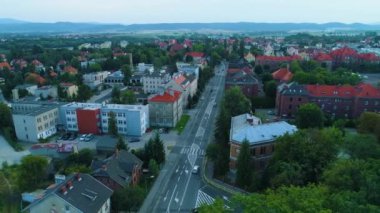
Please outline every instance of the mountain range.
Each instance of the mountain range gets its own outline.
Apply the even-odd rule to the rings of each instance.
[[[363,24],[359,23],[347,24],[336,22],[322,24],[310,23],[260,23],[248,22],[226,23],[169,23],[147,24],[130,24],[132,25],[114,24],[88,23],[58,22],[54,23],[42,23],[28,22],[14,19],[0,18],[0,33],[115,33],[130,32],[153,31],[220,31],[243,32],[252,32],[299,31],[325,31],[344,30],[355,31],[380,30],[380,24]]]

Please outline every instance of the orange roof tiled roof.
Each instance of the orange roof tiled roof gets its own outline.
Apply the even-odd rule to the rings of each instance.
[[[287,68],[282,68],[272,73],[273,80],[274,79],[278,81],[284,82],[288,82],[292,79],[293,75]]]
[[[166,90],[163,95],[158,94],[153,97],[149,99],[149,102],[160,102],[173,103],[177,101],[180,97],[181,96],[181,92],[173,90]],[[173,94],[170,94],[171,93]]]
[[[75,68],[71,66],[67,66],[64,68],[64,72],[66,72],[72,75],[76,75],[78,72],[79,71]]]

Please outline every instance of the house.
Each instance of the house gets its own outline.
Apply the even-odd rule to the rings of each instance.
[[[75,68],[71,66],[65,66],[63,70],[63,72],[68,73],[70,75],[77,75],[78,74],[78,70]]]
[[[202,52],[190,52],[186,53],[184,57],[184,60],[185,62],[187,57],[191,57],[193,62],[196,63],[202,60],[203,58],[204,60],[205,54]]]
[[[280,69],[272,73],[272,76],[274,80],[278,83],[287,83],[291,81],[293,77],[293,73],[287,68],[280,68]]]
[[[174,73],[172,80],[168,82],[165,86],[165,89],[172,89],[181,92],[182,96],[183,103],[183,107],[187,106],[188,103],[188,99],[193,97],[195,94],[197,90],[197,80],[194,74],[192,75],[188,75],[188,76],[181,73],[176,73],[175,75]]]
[[[244,59],[249,63],[256,61],[255,60],[255,56],[250,52],[244,56]]]
[[[108,71],[101,71],[99,72],[87,73],[83,75],[83,83],[88,86],[92,89],[96,89],[103,85],[105,81],[105,80],[110,74],[110,72]]]
[[[259,91],[259,83],[254,74],[252,70],[248,67],[245,67],[241,69],[239,68],[230,68],[227,70],[227,74],[225,82],[225,88],[226,90],[230,88],[235,86],[239,87],[245,96],[249,98],[257,96]]]
[[[60,83],[60,87],[62,88],[63,92],[67,94],[67,97],[71,97],[70,98],[77,95],[78,93],[78,86],[74,84],[70,83]]]
[[[28,73],[25,79],[25,82],[32,82],[37,84],[42,85],[46,83],[46,79],[45,79],[40,75],[36,73]]]
[[[37,142],[40,138],[44,139],[53,135],[58,131],[56,127],[60,121],[59,112],[58,110],[61,104],[60,103],[40,102],[13,102],[12,105],[12,115],[13,123],[15,127],[16,135],[19,140],[29,142]]]
[[[91,175],[101,182],[105,185],[113,190],[117,190],[131,185],[133,186],[137,185],[139,181],[142,174],[142,168],[143,162],[133,154],[125,150],[116,150],[114,154],[108,158],[104,160],[94,160],[91,165],[91,169],[92,171]]]
[[[10,62],[12,63],[10,63],[13,68],[18,71],[22,70],[27,67],[28,63],[26,60],[22,59],[15,59]]]
[[[36,60],[34,60],[30,63],[35,67],[35,71],[39,72],[44,71],[45,71],[45,68],[43,64],[39,61],[35,59]]]
[[[137,66],[137,71],[141,73],[147,72],[152,73],[154,72],[154,65],[152,64],[139,63]]]
[[[36,89],[35,92],[35,96],[40,97],[44,99],[49,99],[53,98],[54,99],[58,97],[58,90],[56,86],[48,85],[47,86],[43,86]]]
[[[286,117],[294,117],[298,109],[302,104],[309,103],[314,103],[319,106],[324,113],[334,118],[358,118],[364,111],[380,112],[380,90],[369,84],[365,84],[363,83],[355,86],[345,85],[300,85],[296,83],[282,84],[278,88],[276,102],[277,114]]]
[[[198,80],[199,76],[200,68],[201,67],[197,66],[184,63],[177,62],[176,65],[179,73],[182,73],[186,75],[190,75],[195,74],[195,75]]]
[[[122,71],[120,70],[118,70],[108,75],[104,81],[105,84],[108,85],[120,87],[124,86],[124,75]]]
[[[0,62],[0,70],[6,69],[11,70],[11,67],[8,62]]]
[[[172,89],[168,89],[164,92],[161,92],[148,98],[149,112],[149,118],[151,126],[168,127],[175,127],[177,123],[180,119],[182,115],[183,111],[183,102],[181,92]]]
[[[48,188],[37,198],[29,205],[25,208],[21,212],[35,213],[48,212],[56,212],[89,213],[109,213],[111,210],[111,205],[110,198],[113,193],[112,190],[90,175],[78,173],[77,174],[56,178],[56,183]]]
[[[263,170],[267,165],[274,151],[276,139],[281,136],[288,134],[294,134],[297,130],[296,126],[291,125],[284,121],[278,122],[268,123],[262,124],[260,119],[250,114],[243,114],[238,116],[232,117],[231,121],[230,138],[230,168],[232,171],[236,171],[236,165],[242,143],[246,140],[248,141],[252,160],[252,162],[254,165],[254,170],[257,171]]]
[[[163,88],[165,84],[169,82],[171,80],[171,76],[166,70],[162,70],[160,71],[156,71],[152,73],[148,73],[143,76],[142,81],[143,85],[143,89],[144,93],[149,93],[151,94],[156,93],[161,89]]]
[[[268,67],[270,71],[278,69],[283,64],[290,64],[292,61],[297,60],[301,60],[301,57],[297,55],[291,56],[267,56],[263,55],[265,56],[257,56],[256,59],[256,66],[268,66]]]
[[[33,95],[37,94],[35,93],[38,88],[39,87],[35,84],[23,84],[21,85],[17,85],[15,88],[15,89],[20,90],[26,90],[29,94]],[[19,99],[14,97],[13,97],[15,99]]]

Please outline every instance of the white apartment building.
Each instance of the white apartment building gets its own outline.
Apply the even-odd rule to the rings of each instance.
[[[110,72],[108,71],[99,71],[101,72],[88,73],[83,75],[83,83],[88,86],[92,89],[94,89],[103,84],[105,80],[110,74]]]
[[[171,79],[171,75],[164,70],[160,71],[157,71],[150,74],[147,74],[142,77],[143,89],[144,93],[148,93],[152,94],[157,93],[164,88],[165,84],[167,84]]]

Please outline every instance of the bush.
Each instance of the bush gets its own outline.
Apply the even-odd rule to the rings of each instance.
[[[274,108],[275,106],[275,100],[274,98],[266,97],[253,97],[251,101],[252,101],[252,106],[255,108]]]

